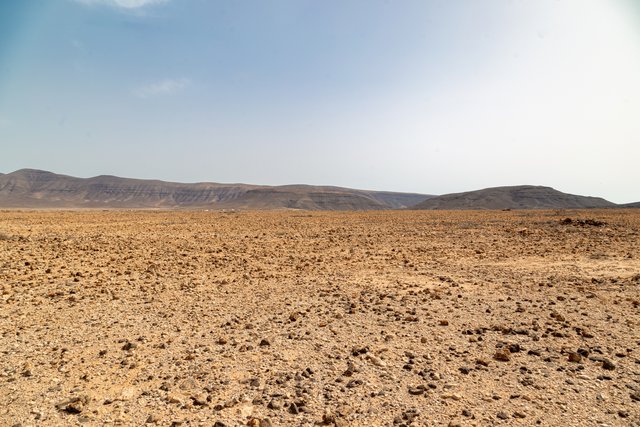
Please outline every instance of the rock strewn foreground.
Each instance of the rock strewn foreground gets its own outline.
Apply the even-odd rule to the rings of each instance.
[[[117,425],[248,426],[571,425],[640,425],[640,211],[608,211],[568,212],[398,212],[354,213],[69,212],[0,212],[0,425]]]

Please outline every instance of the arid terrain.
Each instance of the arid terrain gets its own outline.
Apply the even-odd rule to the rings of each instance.
[[[278,212],[2,211],[0,220],[0,426],[118,425],[129,426],[486,426],[497,425],[600,426],[640,426],[640,210],[532,211]]]

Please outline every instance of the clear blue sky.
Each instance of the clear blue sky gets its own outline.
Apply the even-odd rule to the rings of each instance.
[[[601,196],[616,202],[640,201],[640,6],[635,0],[444,0],[440,1],[312,0],[5,0],[0,3],[0,171],[5,173],[26,167],[85,177],[103,174],[187,182],[202,181],[272,184],[306,183],[437,194],[504,185],[530,184],[549,185],[565,192]]]

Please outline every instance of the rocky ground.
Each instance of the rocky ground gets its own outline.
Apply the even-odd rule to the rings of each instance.
[[[275,426],[485,426],[489,425],[596,426],[640,425],[640,210],[577,211],[308,213],[302,212],[234,213],[194,212],[0,212],[0,426],[48,425]]]

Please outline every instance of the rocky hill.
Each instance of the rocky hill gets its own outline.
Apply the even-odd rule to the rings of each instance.
[[[632,202],[634,203],[630,203],[619,205],[619,207],[626,208],[640,208],[640,202]]]
[[[572,209],[616,207],[617,205],[602,198],[582,196],[564,193],[550,187],[522,185],[490,188],[474,191],[448,194],[428,199],[416,205],[412,209],[433,209],[446,210],[479,209],[489,210],[504,209]]]

